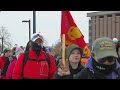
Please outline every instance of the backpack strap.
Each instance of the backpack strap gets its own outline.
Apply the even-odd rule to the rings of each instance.
[[[24,65],[25,65],[28,59],[28,57],[29,51],[28,51],[24,53],[23,64]]]
[[[46,58],[46,59],[48,63],[49,68],[50,70],[50,59],[48,53],[44,51]]]
[[[25,52],[24,54],[23,63],[23,68],[26,63],[28,59],[31,60],[35,61],[37,59],[28,58],[28,56],[29,52]],[[50,69],[50,60],[48,55],[49,54],[44,51],[46,58],[47,61],[48,63]],[[43,59],[43,61],[44,61],[44,60]]]
[[[44,52],[46,56],[46,59],[48,63],[49,69],[48,76],[48,80],[49,78],[50,74],[49,76],[50,68],[50,59],[48,54],[45,50]]]
[[[46,47],[43,46],[43,50],[45,54],[47,62],[48,62],[49,70],[50,68],[50,61],[49,56],[47,52]]]
[[[22,66],[22,77],[23,79],[24,71],[24,66],[26,63],[28,59],[28,57],[29,51],[28,51],[24,53],[24,56]]]
[[[34,59],[28,58],[29,51],[28,51],[24,53],[24,55],[22,67],[22,78],[25,78],[23,77],[24,73],[24,66],[26,63],[28,59],[31,60],[37,60],[35,59]],[[50,69],[50,60],[48,55],[49,54],[45,52],[47,51],[44,51],[46,58],[47,63],[48,61],[49,71]],[[49,75],[48,76],[49,78]]]

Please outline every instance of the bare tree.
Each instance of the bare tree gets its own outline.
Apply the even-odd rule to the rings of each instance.
[[[53,44],[51,48],[53,49],[51,51],[53,55],[54,55],[58,54],[61,50],[61,43],[60,38],[55,44],[54,46]]]
[[[0,38],[3,38],[3,49],[4,47],[11,48],[12,46],[10,38],[10,34],[4,26],[3,25],[0,29]]]
[[[48,46],[48,43],[45,37],[44,39],[44,46]]]

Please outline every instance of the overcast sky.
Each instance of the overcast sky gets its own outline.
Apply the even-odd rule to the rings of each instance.
[[[22,20],[31,20],[31,36],[33,32],[33,12],[31,11],[1,11],[0,14],[0,29],[2,25],[3,26],[6,27],[6,28],[11,35],[12,45],[17,44],[20,46],[25,46],[29,39],[29,24],[27,23],[22,23]],[[36,32],[41,32],[41,33],[47,41],[49,46],[56,43],[60,38],[61,22],[61,11],[36,11]],[[89,17],[87,17],[87,13],[94,12],[96,11],[70,11],[71,14],[74,20],[78,27],[81,31],[84,36],[86,42],[89,42],[88,33],[89,35],[88,28],[89,30],[88,25],[89,25],[88,23]],[[1,40],[0,42],[1,44]]]

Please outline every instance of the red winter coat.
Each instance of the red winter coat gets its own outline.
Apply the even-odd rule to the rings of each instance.
[[[53,58],[50,54],[49,56],[50,60],[50,71],[49,68],[48,63],[47,61],[43,61],[41,60],[40,62],[29,60],[27,60],[26,64],[24,66],[24,72],[23,70],[24,74],[24,78],[37,79],[48,79],[48,78],[52,79],[56,71],[56,66]],[[13,73],[12,78],[15,79],[22,79],[22,67],[24,54],[21,54],[16,62],[14,69],[13,68]],[[29,58],[33,58],[36,59],[34,58],[41,59],[46,59],[46,57],[44,51],[41,50],[38,58],[38,56],[37,56],[35,52],[31,49],[30,50],[28,56]],[[48,76],[49,73],[49,78]]]
[[[7,58],[5,56],[1,56],[0,59],[0,69],[3,70],[5,62]],[[1,75],[0,76],[1,79],[5,79],[5,76]],[[0,71],[0,73],[1,73],[1,72]]]
[[[14,58],[10,63],[7,70],[6,75],[6,79],[12,79],[12,77],[13,69],[17,60],[17,58]]]

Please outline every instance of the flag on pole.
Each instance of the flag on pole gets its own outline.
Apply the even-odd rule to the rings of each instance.
[[[62,35],[65,34],[65,46],[69,46],[70,45],[75,44],[82,48],[83,50],[83,55],[87,57],[90,57],[90,51],[84,39],[84,37],[80,30],[75,23],[69,11],[62,11],[61,22],[61,37],[62,39]]]

